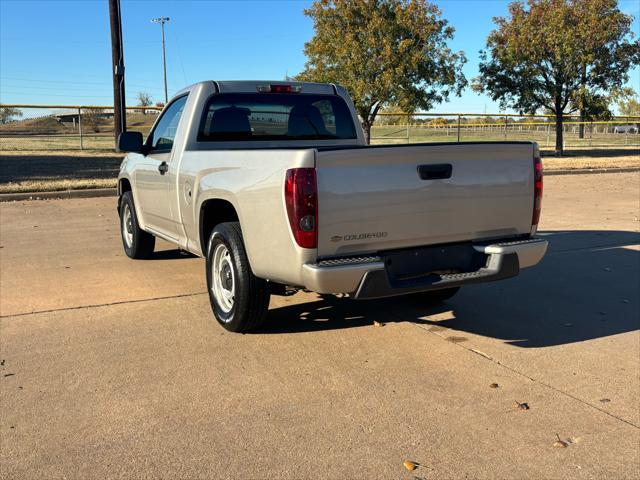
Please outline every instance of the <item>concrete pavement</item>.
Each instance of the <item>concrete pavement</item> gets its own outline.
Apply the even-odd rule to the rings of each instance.
[[[505,282],[467,287],[445,305],[427,308],[414,299],[355,302],[310,294],[272,298],[269,322],[262,331],[247,336],[227,333],[212,318],[206,294],[203,260],[181,254],[162,242],[154,260],[133,262],[122,253],[113,198],[8,203],[0,205],[0,457],[2,478],[461,478],[636,478],[640,463],[640,234],[640,174],[622,174],[556,176],[546,179],[542,231],[551,241],[551,250],[541,265]],[[422,465],[408,473],[401,463],[408,458]],[[569,445],[565,449],[553,447],[558,437]],[[516,402],[529,404],[530,410],[518,409]]]

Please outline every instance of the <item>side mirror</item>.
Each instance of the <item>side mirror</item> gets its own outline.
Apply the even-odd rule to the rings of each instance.
[[[118,150],[122,152],[130,152],[143,153],[144,147],[143,141],[143,137],[142,133],[134,131],[120,133],[118,140]]]

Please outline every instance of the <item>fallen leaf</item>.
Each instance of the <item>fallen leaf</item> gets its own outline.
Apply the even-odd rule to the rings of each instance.
[[[604,403],[608,403],[612,401],[608,398],[604,398],[599,400],[601,401],[599,402]]]
[[[491,383],[493,384],[490,384],[490,388],[499,388],[499,384],[495,383]]]
[[[528,404],[529,403],[522,402],[524,403],[521,403],[517,401],[515,401],[516,406],[521,409],[524,410],[529,410],[530,408]]]
[[[406,460],[403,463],[406,469],[410,471],[412,471],[416,469],[419,465],[418,463],[412,461]]]
[[[557,441],[552,445],[557,448],[564,448],[568,447],[569,444],[566,442],[560,439],[559,435],[556,433]]]
[[[374,320],[373,323],[374,326],[377,327],[383,327],[385,324]]]

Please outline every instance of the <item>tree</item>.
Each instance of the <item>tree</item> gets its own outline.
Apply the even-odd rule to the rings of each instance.
[[[378,123],[387,125],[391,125],[406,124],[408,119],[406,114],[402,110],[402,109],[396,106],[388,106],[386,107],[382,107],[378,113],[379,117]]]
[[[145,92],[139,92],[137,95],[138,102],[139,106],[144,107],[146,107],[152,105],[152,99],[151,95]],[[142,111],[143,115],[146,114],[146,109],[143,108]]]
[[[103,113],[103,109],[95,108],[86,108],[81,110],[81,123],[83,131],[90,130],[96,133],[100,133],[100,122]]]
[[[366,140],[370,141],[371,128],[380,109],[386,106],[395,106],[410,114],[419,109],[428,110],[434,105],[447,100],[450,94],[458,95],[467,83],[460,69],[467,59],[462,52],[452,52],[446,43],[453,38],[454,29],[442,18],[440,9],[426,0],[315,0],[305,14],[313,19],[315,31],[314,37],[304,47],[307,60],[304,71],[297,76],[298,80],[337,83],[343,85],[350,93],[357,112],[361,118]]]
[[[640,97],[632,88],[622,88],[612,94],[611,100],[617,105],[620,115],[625,116],[640,118]]]
[[[0,105],[0,124],[4,124],[8,123],[12,121],[17,117],[22,117],[23,115],[22,111],[16,108],[10,107],[4,107]]]
[[[618,105],[621,115],[625,116],[629,116],[640,117],[640,102],[637,96],[634,98],[630,98],[621,102]]]
[[[629,69],[640,61],[640,42],[634,41],[631,29],[633,18],[618,9],[617,0],[528,0],[527,6],[521,1],[510,3],[508,18],[500,17],[494,19],[497,28],[490,33],[485,50],[481,52],[480,72],[477,89],[488,92],[495,101],[500,101],[502,107],[511,107],[523,113],[534,113],[541,108],[547,108],[555,115],[556,143],[556,154],[561,156],[563,148],[563,116],[582,109],[586,113],[589,102],[626,83]]]
[[[580,139],[584,138],[585,122],[596,120],[608,120],[613,117],[610,108],[610,98],[608,95],[591,93],[582,85],[572,101],[572,103],[579,112],[579,125],[578,136]]]

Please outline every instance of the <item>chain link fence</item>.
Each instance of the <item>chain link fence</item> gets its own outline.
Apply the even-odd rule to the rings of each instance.
[[[553,149],[555,145],[555,117],[546,115],[524,116],[508,114],[410,114],[380,113],[371,131],[371,144],[474,141],[497,141],[520,140],[535,141],[544,149]],[[563,127],[564,147],[568,149],[607,149],[632,148],[640,146],[640,116],[635,117],[615,117],[611,120],[580,122],[576,117],[566,117]]]
[[[112,107],[25,105],[0,105],[0,151],[25,151],[114,150],[114,116]],[[420,114],[380,113],[372,129],[372,144],[473,141],[531,140],[539,143],[543,149],[553,149],[555,145],[555,126],[553,117],[544,115],[526,116],[503,114]],[[640,146],[640,117],[616,117],[608,121],[596,121],[580,122],[575,117],[567,117],[564,126],[565,149],[607,149],[632,148]],[[147,135],[162,107],[144,107],[128,107],[126,114],[127,128]]]
[[[54,151],[77,150],[114,150],[114,112],[113,107],[46,105],[0,105],[0,151]],[[142,131],[146,136],[162,108],[153,106],[147,107],[128,107],[126,111],[127,129]]]

